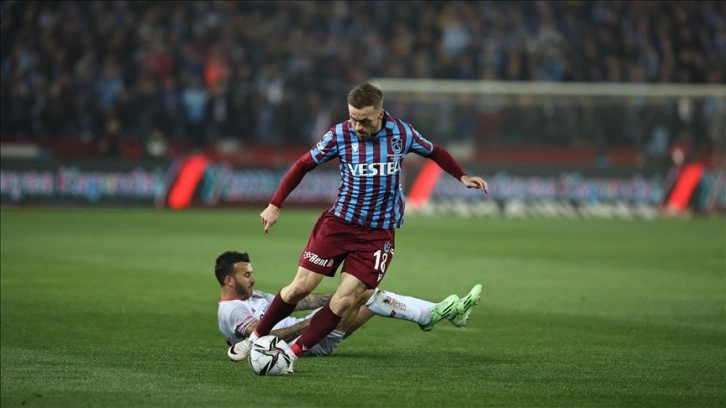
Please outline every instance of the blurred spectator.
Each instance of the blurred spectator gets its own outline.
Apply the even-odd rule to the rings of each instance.
[[[98,142],[98,150],[101,155],[107,157],[120,157],[121,127],[117,118],[113,117],[106,121],[104,130]]]
[[[206,141],[207,136],[205,126],[207,122],[207,104],[209,96],[208,90],[204,87],[199,77],[189,75],[188,84],[182,92],[181,96],[186,122],[186,132],[188,137],[192,140],[195,147],[201,147]]]
[[[105,136],[110,126],[125,136],[146,143],[154,129],[168,141],[187,140],[199,148],[215,138],[235,138],[242,142],[307,145],[336,113],[329,103],[342,100],[352,84],[377,76],[409,78],[564,81],[723,83],[726,66],[726,2],[632,1],[628,2],[594,1],[479,2],[445,1],[375,2],[235,2],[213,1],[169,2],[120,2],[32,2],[4,1],[1,6],[0,119],[3,140],[73,137],[89,140]],[[663,139],[673,140],[675,130],[644,125],[627,128],[609,122],[599,138],[621,138],[642,146],[651,155],[663,157]],[[511,142],[528,142],[525,128],[538,125],[516,123],[520,112],[535,111],[546,121],[549,117],[571,125],[590,118],[573,119],[582,108],[561,112],[527,105],[505,109],[499,121],[514,125],[500,137]],[[437,123],[448,136],[474,132],[474,112],[458,110],[462,123]],[[723,115],[723,101],[708,101],[694,108],[689,124]],[[703,126],[704,143],[715,143],[716,134],[723,131],[723,121],[713,120]],[[607,123],[610,115],[623,115],[622,108],[612,106],[593,116],[594,123]],[[547,130],[537,138],[566,141],[572,138]],[[626,114],[646,119],[658,116],[635,108]],[[421,115],[430,118],[443,113],[436,111]],[[426,111],[420,104],[405,109]]]

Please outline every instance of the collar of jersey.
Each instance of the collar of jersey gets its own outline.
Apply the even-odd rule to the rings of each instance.
[[[384,110],[384,115],[383,119],[385,122],[385,126],[374,135],[374,139],[376,139],[387,134],[385,133],[387,132],[383,132],[382,133],[383,129],[387,129],[392,130],[395,126],[395,124],[391,118],[388,112]]]

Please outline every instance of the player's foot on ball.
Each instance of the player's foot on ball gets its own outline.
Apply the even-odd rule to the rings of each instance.
[[[458,327],[462,327],[465,326],[470,315],[474,305],[478,304],[481,297],[482,288],[482,284],[476,284],[471,290],[468,295],[460,299],[457,304],[457,312],[454,317],[450,319],[451,323]]]
[[[253,342],[248,338],[235,344],[229,348],[227,354],[230,359],[234,362],[242,361],[247,358],[251,349]]]
[[[420,325],[420,328],[425,331],[430,331],[439,322],[445,318],[457,313],[457,303],[459,299],[457,295],[450,295],[441,302],[433,306],[429,310],[431,316],[431,320],[429,323]]]

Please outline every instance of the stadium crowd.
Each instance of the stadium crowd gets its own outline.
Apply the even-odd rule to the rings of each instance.
[[[3,139],[41,140],[45,138],[120,139],[187,139],[200,146],[220,136],[232,136],[240,140],[273,144],[308,144],[347,113],[339,109],[345,92],[353,84],[376,77],[601,82],[694,83],[723,83],[726,69],[726,2],[622,1],[557,1],[513,2],[413,1],[400,2],[254,1],[136,2],[132,1],[32,2],[7,0],[0,5],[2,42],[0,123]]]

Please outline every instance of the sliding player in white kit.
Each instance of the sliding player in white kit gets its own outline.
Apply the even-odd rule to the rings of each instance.
[[[447,319],[457,327],[463,327],[466,323],[473,307],[479,300],[481,293],[481,285],[475,285],[469,294],[461,299],[456,295],[451,295],[439,303],[435,303],[378,289],[367,291],[368,301],[355,312],[345,316],[337,328],[316,345],[305,352],[304,356],[328,356],[332,354],[339,343],[375,315],[412,321],[418,324],[422,330],[429,331],[443,319]],[[248,253],[228,251],[217,257],[215,265],[215,275],[221,287],[221,296],[219,300],[218,315],[219,328],[229,346],[228,357],[234,361],[244,359],[234,353],[232,346],[248,337],[255,329],[258,323],[274,298],[274,294],[266,293],[252,289],[256,281]],[[287,317],[275,325],[271,333],[291,344],[308,327],[310,319],[317,309],[328,303],[332,296],[332,292],[325,294],[311,294],[297,304],[296,311],[313,310],[306,317]]]

